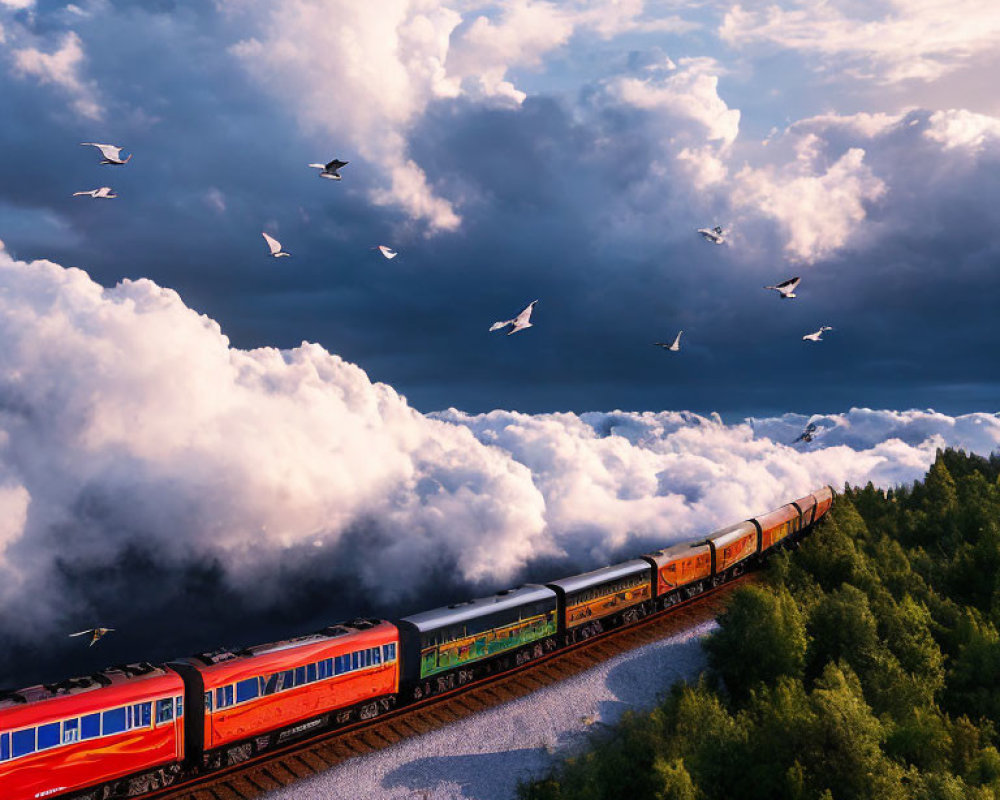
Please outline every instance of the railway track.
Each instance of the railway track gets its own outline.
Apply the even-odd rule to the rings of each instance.
[[[725,608],[728,597],[737,585],[758,580],[760,576],[756,571],[627,628],[614,630],[554,653],[507,674],[499,675],[470,689],[459,690],[398,710],[369,722],[347,727],[279,751],[272,751],[259,758],[146,796],[154,800],[249,800],[325,771],[350,758],[386,748],[404,739],[433,731],[468,716],[521,697],[588,670],[617,655],[678,633],[713,618]]]

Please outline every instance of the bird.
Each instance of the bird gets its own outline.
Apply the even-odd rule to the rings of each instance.
[[[797,276],[786,280],[776,285],[766,286],[763,288],[777,291],[780,295],[782,299],[791,299],[796,297],[794,291],[800,282],[801,278]]]
[[[120,156],[123,148],[115,145],[86,142],[80,146],[93,146],[99,149],[103,156],[101,164],[114,165],[125,165],[132,157],[131,153],[123,160]]]
[[[112,199],[119,196],[109,187],[103,186],[99,188],[87,191],[74,192],[72,196],[89,196],[96,199]]]
[[[314,163],[307,165],[312,168],[316,168],[321,170],[318,177],[328,179],[340,181],[343,177],[339,174],[338,170],[347,165],[349,162],[336,159],[332,159],[328,164]]]
[[[697,232],[702,235],[705,240],[718,245],[725,243],[725,232],[721,226],[716,226],[710,229],[707,228],[697,229]]]
[[[794,444],[800,441],[809,442],[813,440],[815,431],[817,430],[817,425],[814,423],[809,423],[804,430],[792,443]]]
[[[388,260],[391,260],[397,256],[398,252],[387,246],[383,245],[379,245],[375,248],[380,251],[383,256]]]
[[[654,345],[661,347],[668,351],[677,352],[680,348],[680,341],[683,331],[681,329],[671,344],[660,342],[655,342]]]
[[[826,331],[834,329],[829,326],[821,326],[821,328],[815,332],[804,335],[801,339],[816,342],[821,341],[822,334]]]
[[[533,301],[514,318],[509,320],[496,322],[492,324],[489,330],[491,332],[498,330],[510,325],[511,329],[507,334],[508,336],[521,330],[532,327],[530,320],[531,313],[538,300]]]
[[[84,630],[79,632],[70,634],[69,638],[93,634],[89,645],[91,647],[99,641],[104,636],[108,633],[115,630],[114,628],[96,627],[98,628]]]
[[[266,242],[270,250],[270,255],[275,258],[282,257],[287,257],[291,254],[282,250],[280,242],[266,233],[262,231],[262,235]]]

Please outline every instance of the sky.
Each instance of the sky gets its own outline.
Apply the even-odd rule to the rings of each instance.
[[[0,594],[0,685],[99,666],[104,658],[169,657],[233,637],[240,643],[327,623],[331,614],[400,613],[524,580],[571,573],[725,525],[828,483],[914,481],[945,444],[987,453],[998,447],[1000,236],[1000,9],[993,0],[895,0],[891,2],[560,2],[221,0],[214,3],[0,0]],[[117,636],[81,656],[56,636],[94,624],[115,624]],[[537,299],[532,328],[510,337],[487,330]],[[98,151],[79,142],[113,142],[134,156],[126,166],[100,166]],[[342,182],[320,180],[307,163],[346,159]],[[793,276],[803,278],[793,301],[761,288]],[[291,258],[269,259],[261,231],[277,236]],[[71,195],[107,184],[120,195],[111,201]],[[720,224],[728,242],[712,246],[695,231]],[[809,420],[822,429],[814,443],[791,443]],[[685,331],[677,354],[651,346]],[[374,248],[381,243],[401,254],[388,262]],[[800,337],[832,325],[819,344]]]

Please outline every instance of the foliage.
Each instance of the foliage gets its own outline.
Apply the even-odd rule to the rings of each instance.
[[[695,685],[677,684],[653,712],[627,715],[584,754],[569,759],[541,781],[520,786],[520,797],[541,800],[603,800],[607,798],[794,800],[1000,800],[1000,631],[1000,456],[985,458],[947,449],[939,452],[924,481],[884,492],[872,486],[845,489],[826,518],[796,552],[772,556],[763,583],[737,589],[706,645],[709,671]]]

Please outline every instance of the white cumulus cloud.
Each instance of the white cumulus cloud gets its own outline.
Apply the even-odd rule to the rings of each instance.
[[[102,118],[103,110],[99,102],[96,84],[83,78],[81,73],[85,55],[80,37],[74,31],[68,31],[63,38],[60,45],[50,53],[35,47],[15,48],[11,53],[15,71],[20,75],[34,77],[42,84],[56,85],[73,98],[73,106],[81,116],[96,120]]]
[[[975,152],[981,150],[987,142],[995,144],[1000,143],[1000,118],[972,112],[964,109],[951,109],[934,112],[930,117],[924,135],[928,138],[939,143],[947,150],[962,148]]]

